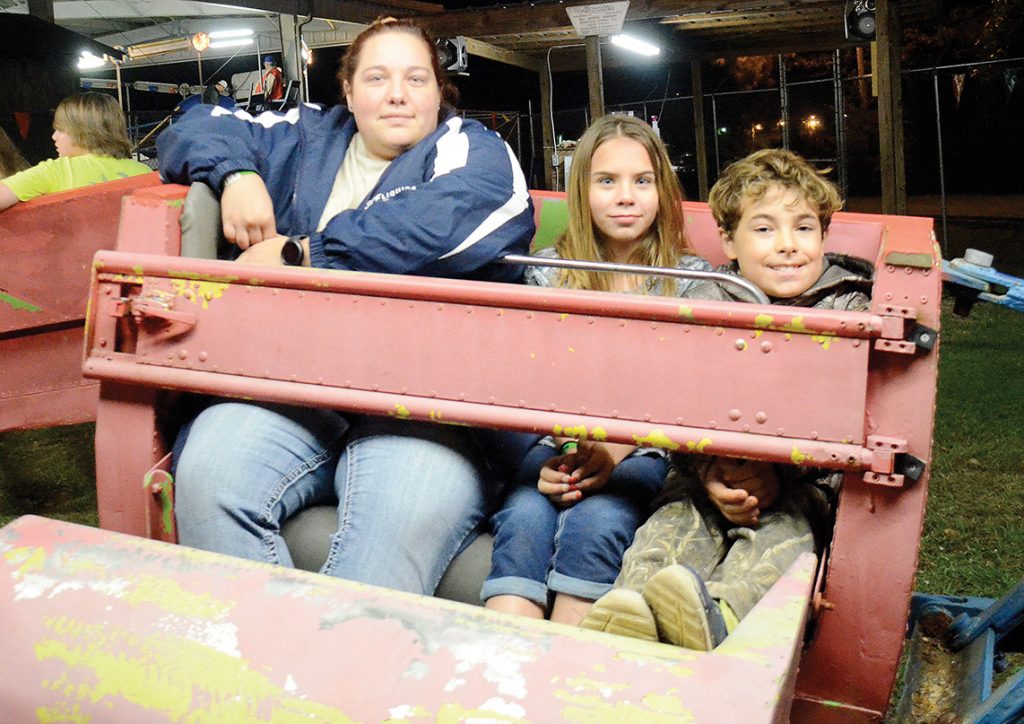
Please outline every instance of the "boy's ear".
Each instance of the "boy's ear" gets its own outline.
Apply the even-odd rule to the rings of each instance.
[[[736,260],[737,256],[735,249],[735,243],[732,237],[723,227],[719,227],[718,230],[724,253],[730,261]]]

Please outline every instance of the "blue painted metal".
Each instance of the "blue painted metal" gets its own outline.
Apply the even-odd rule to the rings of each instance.
[[[1004,306],[1024,313],[1024,279],[1000,272],[992,268],[968,262],[960,258],[950,261],[942,260],[942,279],[947,284],[966,288],[970,293],[977,292],[977,300]],[[994,293],[993,285],[1006,288],[1006,292],[1000,294]]]
[[[934,629],[935,621],[944,619],[949,622],[944,631],[931,633],[933,637],[939,637],[945,644],[958,672],[955,684],[955,721],[982,724],[999,724],[1024,721],[1024,669],[1009,679],[993,692],[993,673],[1000,654],[998,644],[1020,628],[1024,620],[1024,578],[1018,584],[997,601],[984,598],[943,596],[915,593],[912,599],[909,631],[913,631],[921,620],[928,619]],[[913,660],[908,668],[908,680],[916,680],[909,672],[918,670]]]

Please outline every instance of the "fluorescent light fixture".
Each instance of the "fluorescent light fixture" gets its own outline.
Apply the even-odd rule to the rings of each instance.
[[[220,30],[211,32],[208,34],[211,39],[219,39],[245,37],[251,37],[254,31],[249,28],[240,28],[242,29]]]
[[[78,69],[82,70],[98,68],[104,66],[106,62],[104,58],[98,57],[87,51],[82,51],[77,64]]]
[[[209,45],[209,48],[220,48],[242,46],[251,44],[254,42],[253,38],[249,37],[247,38],[235,38],[220,40],[212,40]]]
[[[611,42],[616,45],[645,56],[653,56],[660,54],[660,48],[652,44],[629,35],[625,34],[617,34],[611,36]]]

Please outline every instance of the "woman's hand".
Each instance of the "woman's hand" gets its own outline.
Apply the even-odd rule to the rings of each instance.
[[[255,173],[242,175],[224,187],[221,197],[222,228],[226,239],[243,250],[266,240],[277,237],[276,224],[272,202],[263,180]]]
[[[773,466],[766,462],[719,457],[715,457],[703,475],[703,482],[711,500],[727,520],[735,525],[746,526],[756,526],[761,512],[773,504],[779,493],[779,481]]]

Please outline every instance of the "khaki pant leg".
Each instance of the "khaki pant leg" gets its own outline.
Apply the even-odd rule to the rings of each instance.
[[[757,528],[735,527],[728,530],[727,535],[731,543],[728,553],[707,580],[707,590],[713,598],[725,601],[741,620],[803,552],[814,552],[815,546],[811,524],[801,506],[790,497],[762,516]]]
[[[647,580],[664,567],[677,563],[689,564],[703,577],[708,576],[722,558],[725,551],[725,541],[713,515],[705,514],[688,498],[684,500],[663,505],[637,531],[632,544],[624,556],[623,567],[614,585],[640,592]]]

